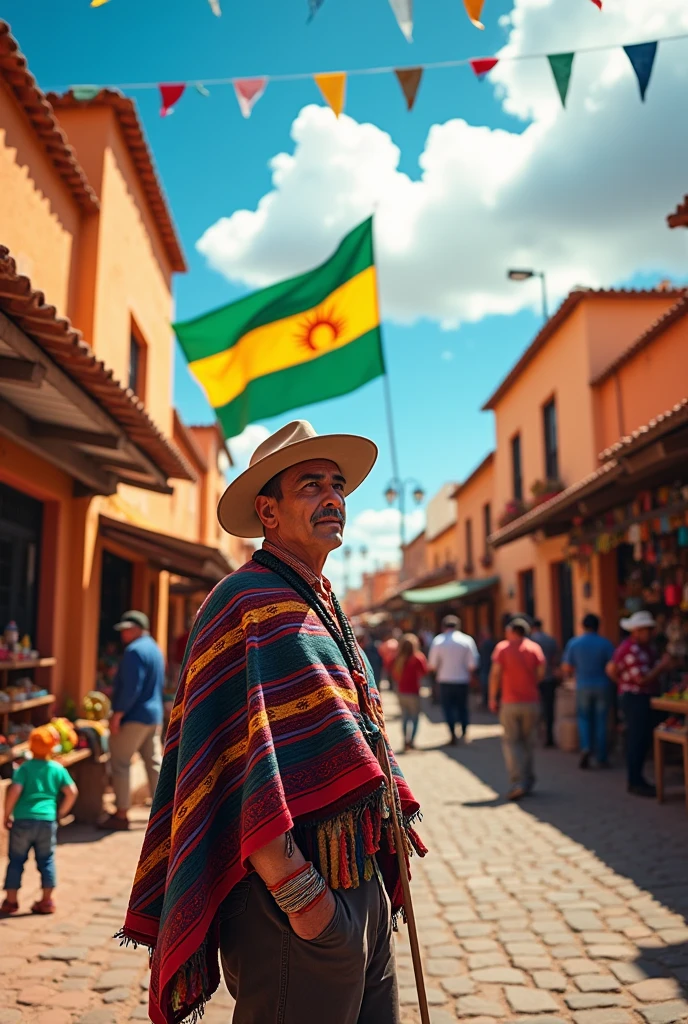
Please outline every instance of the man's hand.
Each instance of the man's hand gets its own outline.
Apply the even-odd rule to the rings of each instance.
[[[116,712],[112,714],[109,723],[109,728],[111,736],[117,736],[120,731],[123,714],[122,712]]]
[[[498,701],[495,699],[490,699],[488,704],[490,712],[497,715],[498,709]]]
[[[7,831],[11,830],[13,821],[12,817],[8,815],[5,819],[4,822],[4,827]]]
[[[297,916],[291,916],[289,920],[292,928],[296,935],[305,940],[313,940],[323,933],[333,919],[336,908],[336,901],[332,891],[328,889],[327,894],[317,904],[313,909]]]

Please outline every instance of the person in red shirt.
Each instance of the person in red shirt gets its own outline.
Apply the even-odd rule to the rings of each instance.
[[[509,799],[516,800],[531,792],[534,784],[533,757],[540,702],[539,682],[545,677],[546,660],[541,647],[529,639],[530,627],[526,619],[516,617],[506,626],[506,639],[497,644],[493,652],[489,686],[489,708],[495,713],[498,708],[498,697],[501,691],[500,721],[503,728],[503,751],[511,786],[508,795]]]
[[[621,627],[631,634],[618,646],[606,669],[607,673],[617,684],[626,725],[627,775],[628,791],[636,795],[652,797],[656,795],[655,787],[646,781],[643,775],[643,766],[652,738],[652,718],[650,701],[655,689],[658,677],[671,665],[671,658],[666,653],[660,660],[652,643],[655,621],[649,611],[637,611],[628,618],[621,620]]]
[[[392,673],[397,690],[402,716],[402,725],[404,741],[404,751],[414,749],[420,714],[420,683],[428,671],[428,663],[420,648],[420,640],[413,634],[405,634],[399,648],[399,654],[392,668]]]

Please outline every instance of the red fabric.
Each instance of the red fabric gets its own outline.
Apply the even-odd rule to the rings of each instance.
[[[486,74],[498,64],[498,58],[475,58],[470,60],[470,64],[475,74],[480,77]]]
[[[619,692],[642,693],[654,693],[654,683],[646,684],[645,678],[656,662],[657,658],[653,646],[639,644],[632,636],[623,641],[614,653],[612,660],[617,667],[617,681]]]
[[[504,640],[497,644],[492,656],[492,661],[498,663],[502,669],[501,689],[502,703],[507,704],[539,702],[538,676],[537,674],[538,666],[547,662],[540,646],[524,636],[519,643]]]
[[[164,117],[171,113],[174,105],[182,96],[186,88],[185,84],[160,84],[159,89],[162,103],[161,104],[160,115]]]
[[[420,690],[420,683],[423,677],[427,674],[428,665],[425,657],[420,651],[407,659],[397,684],[399,694],[418,694]]]
[[[398,640],[391,638],[379,644],[379,653],[385,669],[388,673],[398,655],[399,645]]]

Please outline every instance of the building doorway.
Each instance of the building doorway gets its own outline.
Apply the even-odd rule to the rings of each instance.
[[[553,565],[554,584],[556,604],[558,608],[559,641],[563,647],[574,634],[575,629],[574,622],[572,571],[570,563],[566,561],[561,561]]]
[[[119,621],[123,613],[131,608],[133,567],[131,562],[116,555],[107,550],[103,550],[102,558],[99,631],[98,645],[100,657],[117,639],[117,635],[113,631],[113,625]]]
[[[42,503],[5,484],[0,484],[0,630],[4,629],[9,621],[16,621],[21,636],[28,634],[34,640],[36,632],[40,542],[43,517]]]

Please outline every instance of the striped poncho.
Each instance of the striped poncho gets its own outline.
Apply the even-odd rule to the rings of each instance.
[[[333,888],[355,886],[372,875],[374,856],[380,866],[395,913],[403,907],[383,772],[373,750],[380,733],[377,725],[361,715],[355,684],[338,645],[313,609],[278,575],[252,561],[217,585],[200,611],[190,637],[169,728],[160,777],[121,938],[149,946],[153,952],[149,1012],[153,1024],[176,1024],[190,1016],[195,1020],[219,982],[218,947],[221,904],[232,888],[247,874],[252,853],[289,831]],[[407,836],[418,853],[426,852],[409,824],[419,809],[389,750]],[[368,685],[372,706],[379,708],[379,696],[368,668]]]

